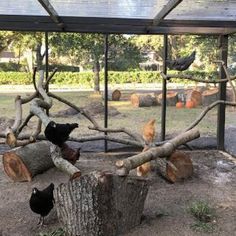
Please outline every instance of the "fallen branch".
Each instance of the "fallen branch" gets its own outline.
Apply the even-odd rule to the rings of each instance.
[[[121,176],[125,176],[129,174],[129,171],[145,163],[158,158],[161,158],[170,156],[173,151],[179,146],[199,137],[200,137],[200,133],[197,129],[193,129],[181,134],[180,134],[174,138],[165,143],[164,145],[159,147],[151,148],[148,151],[135,155],[124,160],[118,160],[116,163],[117,170],[116,173]]]

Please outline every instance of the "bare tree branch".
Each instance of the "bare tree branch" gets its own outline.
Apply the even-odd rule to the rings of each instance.
[[[28,123],[30,120],[34,115],[31,113],[29,114],[28,115],[24,121],[18,128],[16,131],[16,136],[18,136],[23,129]]]
[[[124,133],[126,134],[135,140],[141,143],[145,144],[142,138],[139,134],[135,134],[128,130],[129,129],[123,128],[119,128],[115,129],[107,128],[97,127],[93,127],[89,126],[88,128],[92,130],[96,130],[101,132],[116,133]]]
[[[236,103],[232,102],[230,102],[222,100],[218,100],[214,102],[208,106],[203,110],[199,116],[190,126],[185,129],[185,131],[187,131],[191,129],[197,125],[204,117],[208,112],[209,111],[217,105],[219,104],[223,104],[231,106],[236,106]]]
[[[97,122],[83,109],[78,107],[65,99],[58,96],[50,92],[48,92],[48,95],[53,98],[54,98],[63,103],[71,107],[83,115],[96,127],[98,127],[99,126]]]

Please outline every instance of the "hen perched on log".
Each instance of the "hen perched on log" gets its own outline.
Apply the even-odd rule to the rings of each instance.
[[[53,195],[54,185],[52,182],[48,187],[41,191],[36,188],[33,188],[29,203],[32,211],[38,214],[40,214],[40,219],[38,224],[44,225],[44,217],[47,216],[53,207],[54,205],[54,200]]]
[[[178,58],[174,60],[166,60],[167,67],[170,69],[181,71],[183,71],[189,68],[189,67],[193,62],[195,59],[196,51],[194,51],[187,57]]]
[[[67,124],[69,123],[64,124],[54,123],[56,122],[53,121],[49,122],[44,132],[47,139],[54,144],[60,146],[58,147],[62,147],[63,143],[68,140],[70,134],[74,129],[78,127],[78,125],[77,123]]]

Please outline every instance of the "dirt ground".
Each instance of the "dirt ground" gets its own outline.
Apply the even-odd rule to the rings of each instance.
[[[123,236],[141,236],[145,235],[152,236],[177,236],[206,235],[206,233],[197,233],[189,227],[194,223],[194,219],[187,210],[190,204],[198,200],[202,200],[208,202],[216,211],[215,231],[210,235],[230,236],[235,235],[236,229],[236,160],[227,154],[221,152],[210,150],[204,150],[202,151],[191,151],[191,156],[194,166],[194,176],[189,179],[179,183],[173,184],[169,184],[153,172],[150,174],[151,184],[145,204],[143,221],[140,225]],[[44,173],[35,177],[32,182],[14,183],[5,175],[2,164],[0,162],[0,236],[30,236],[39,235],[39,232],[49,232],[60,227],[54,208],[44,222],[48,225],[42,228],[37,227],[38,216],[31,212],[29,205],[29,198],[33,187],[43,188],[52,182],[56,185],[68,181],[68,177],[56,169],[51,169]],[[105,154],[101,153],[97,154],[91,153],[82,153],[81,157],[77,164],[84,174],[94,170],[114,170],[114,162],[121,155],[116,153]]]

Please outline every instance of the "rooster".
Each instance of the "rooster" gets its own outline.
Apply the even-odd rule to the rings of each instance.
[[[63,143],[68,140],[70,134],[74,129],[78,127],[78,125],[77,123],[67,124],[69,123],[64,124],[54,123],[56,122],[53,121],[49,122],[44,132],[47,139],[54,144],[60,146],[58,147],[62,147]]]
[[[29,203],[30,205],[31,210],[35,213],[39,214],[40,216],[40,218],[38,224],[43,225],[44,223],[44,217],[47,216],[53,207],[54,205],[54,200],[53,195],[54,185],[52,182],[50,185],[43,190],[41,190],[41,191],[36,188],[33,188]]]
[[[181,71],[183,71],[189,68],[189,67],[193,62],[195,59],[196,51],[193,51],[190,56],[174,59],[176,60],[166,60],[167,67],[170,69]]]
[[[155,131],[155,119],[151,119],[143,126],[142,135],[145,142],[145,146],[143,150],[143,152],[147,151],[149,148],[153,143],[155,136],[156,132]],[[151,169],[151,163],[149,162],[147,162],[143,164],[142,165],[137,167],[137,176],[145,176]]]

